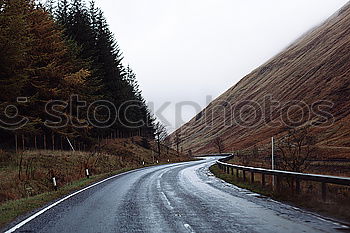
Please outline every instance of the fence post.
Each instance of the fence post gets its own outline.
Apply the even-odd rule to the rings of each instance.
[[[37,137],[35,134],[34,139],[34,145],[36,151],[38,149],[37,144]]]
[[[22,149],[24,152],[25,148],[25,141],[23,133],[22,135]]]
[[[247,171],[243,170],[243,180],[245,183],[246,179],[246,172]]]
[[[16,153],[18,153],[18,141],[17,134],[15,134],[15,143]]]
[[[326,201],[326,186],[327,188],[326,183],[322,182],[322,200],[325,201]]]
[[[251,182],[253,185],[254,181],[254,172],[251,172]]]
[[[272,176],[276,178],[274,178],[275,184],[275,191],[279,192],[280,190],[281,180],[279,179],[282,179],[278,176]]]
[[[299,194],[300,194],[300,179],[297,178],[296,181],[296,193]]]
[[[46,135],[44,133],[43,138],[44,150],[46,150]]]
[[[52,141],[52,149],[54,152],[55,148],[55,137],[53,133],[52,133],[51,137]]]
[[[265,174],[262,173],[262,178],[261,182],[263,187],[265,186]]]
[[[240,169],[236,168],[236,177],[239,178],[239,170]]]

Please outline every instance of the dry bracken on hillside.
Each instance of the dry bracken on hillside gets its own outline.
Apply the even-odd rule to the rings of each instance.
[[[177,131],[181,136],[181,146],[185,151],[190,149],[196,153],[217,152],[213,140],[218,137],[222,138],[226,151],[232,151],[250,148],[256,145],[268,145],[271,136],[281,137],[286,133],[288,128],[308,124],[314,124],[312,131],[320,137],[316,145],[323,150],[319,153],[329,157],[346,158],[350,157],[350,58],[350,4],[347,5],[321,25],[307,33],[279,54],[245,77],[238,83],[215,100],[204,110]],[[170,139],[175,138],[175,132]],[[275,106],[274,102],[277,102],[279,106]],[[321,123],[327,121],[326,125]]]

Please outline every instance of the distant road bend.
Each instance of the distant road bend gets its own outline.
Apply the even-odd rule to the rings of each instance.
[[[81,192],[54,206],[22,226],[13,224],[11,232],[41,232],[45,233],[54,232],[124,232],[147,232],[151,233],[178,232],[196,233],[211,232],[223,233],[228,232],[327,232],[336,232],[346,227],[334,221],[325,219],[321,217],[288,205],[277,202],[226,183],[214,177],[207,169],[218,159],[211,157],[201,161],[191,162],[153,167],[141,169],[121,175]]]

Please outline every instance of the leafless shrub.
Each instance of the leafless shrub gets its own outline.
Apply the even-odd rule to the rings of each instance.
[[[176,131],[175,135],[175,139],[176,149],[178,156],[180,156],[180,147],[181,139],[181,135],[180,131]]]
[[[310,166],[310,160],[315,157],[315,151],[316,137],[313,135],[311,135],[310,126],[305,126],[300,128],[294,128],[289,130],[287,135],[278,140],[277,145],[280,155],[280,163],[281,169],[298,172],[302,172]]]
[[[219,154],[223,153],[225,149],[223,141],[221,137],[217,137],[213,140],[213,144],[216,149],[217,149]]]

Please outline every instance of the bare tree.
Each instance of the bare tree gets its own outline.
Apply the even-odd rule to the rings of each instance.
[[[310,163],[310,159],[315,158],[315,146],[316,140],[315,136],[311,135],[310,130],[310,126],[299,128],[294,128],[289,130],[287,135],[286,135],[278,141],[277,146],[280,152],[280,159],[281,165],[283,169],[298,172],[302,172],[309,167]]]
[[[191,157],[193,156],[192,150],[190,148],[188,151],[188,156]]]
[[[171,145],[171,141],[169,136],[165,138],[163,142],[163,143],[167,150],[167,154],[169,154],[169,152]]]
[[[167,130],[165,126],[159,122],[156,124],[155,131],[156,136],[157,140],[158,152],[159,157],[161,154],[161,142],[165,141],[168,136]]]
[[[179,149],[181,148],[179,148],[181,141],[181,134],[180,136],[181,132],[180,131],[176,131],[175,136],[175,140],[176,148],[178,156],[180,155],[180,151]]]
[[[219,154],[220,152],[220,154],[224,152],[225,148],[224,149],[224,144],[222,138],[218,136],[219,137],[216,137],[213,141],[213,143],[215,147],[218,151]]]

